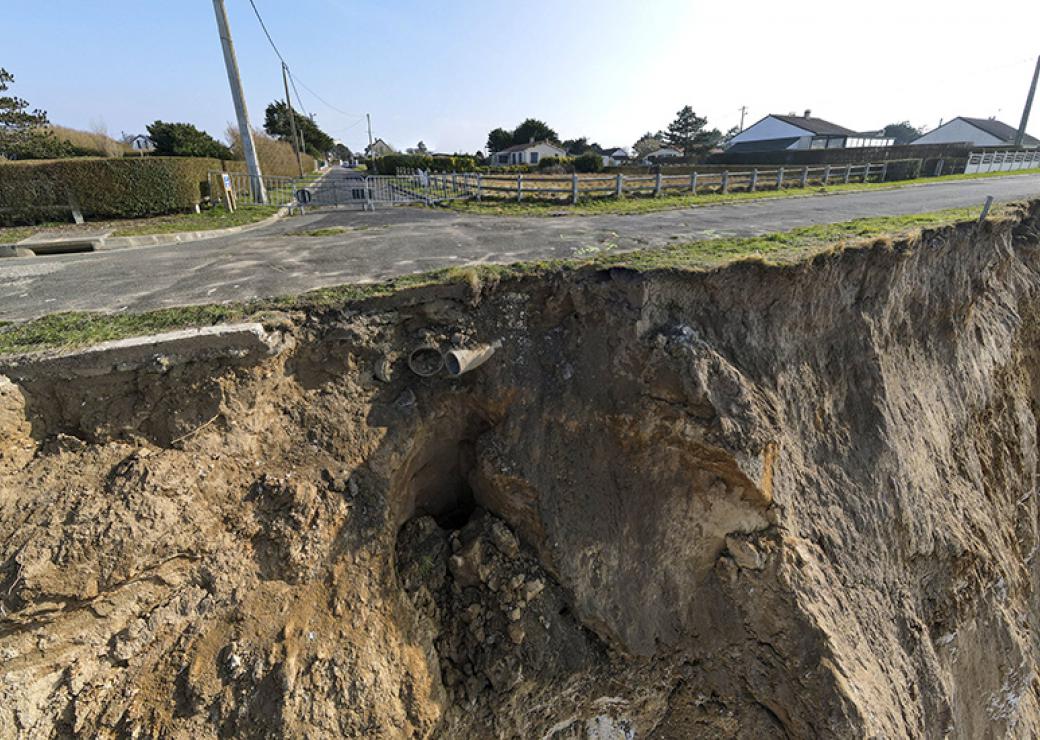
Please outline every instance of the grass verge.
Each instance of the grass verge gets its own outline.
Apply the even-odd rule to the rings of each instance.
[[[478,202],[469,200],[448,201],[441,203],[441,207],[461,212],[491,215],[516,216],[596,215],[605,214],[635,214],[678,209],[708,204],[792,197],[883,189],[895,189],[911,186],[969,179],[983,179],[992,177],[1040,174],[1040,168],[1013,172],[997,172],[974,174],[962,174],[920,179],[879,183],[855,183],[803,188],[787,188],[781,191],[767,190],[752,192],[718,193],[697,195],[631,196],[620,199],[609,198],[585,199],[573,204],[560,201],[528,200],[521,202],[503,200]],[[529,198],[538,191],[532,190],[527,193]]]
[[[117,229],[113,232],[113,236],[129,236],[212,230],[247,225],[263,220],[275,214],[279,209],[274,206],[257,206],[246,208],[241,208],[230,213],[220,206],[199,213],[181,214],[156,217],[144,222]]]
[[[944,226],[977,217],[977,208],[964,208],[904,216],[878,217],[801,228],[754,237],[712,239],[629,252],[600,255],[590,259],[553,260],[444,269],[402,277],[378,284],[350,284],[320,289],[300,295],[238,303],[170,308],[135,314],[128,313],[112,314],[76,312],[54,314],[24,323],[0,325],[0,355],[47,349],[83,347],[100,342],[195,326],[203,326],[249,319],[259,320],[275,311],[316,309],[335,307],[364,299],[390,295],[409,288],[462,283],[477,284],[550,272],[570,271],[584,267],[626,267],[642,271],[665,270],[704,271],[742,260],[755,260],[768,264],[793,264],[820,253],[880,239],[911,235],[923,228]],[[990,218],[999,218],[1004,210],[997,206]]]

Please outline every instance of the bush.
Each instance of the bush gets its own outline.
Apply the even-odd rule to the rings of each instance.
[[[133,218],[191,210],[209,193],[208,171],[222,169],[221,160],[201,158],[162,157],[137,158],[87,158],[0,163],[0,224],[29,223],[56,216],[56,210],[45,206],[66,206],[73,198],[86,218]]]
[[[602,168],[602,156],[590,151],[579,156],[574,159],[573,164],[575,171],[581,173],[591,173],[600,171]]]
[[[885,181],[890,181],[916,179],[920,177],[922,163],[922,159],[905,159],[901,160],[894,160],[887,162],[887,167]]]
[[[266,176],[298,177],[299,173],[294,150],[290,142],[277,139],[261,131],[253,129],[253,138],[262,173]],[[241,148],[239,132],[237,126],[228,126],[227,132],[228,140],[232,142],[232,154],[241,164],[241,168],[234,171],[245,171],[244,155]],[[310,154],[302,153],[301,157],[304,173],[312,172],[316,166],[315,160]]]
[[[472,172],[477,170],[478,166],[476,159],[469,155],[440,155],[436,156],[417,154],[391,154],[371,160],[365,160],[369,165],[369,169],[380,175],[395,175],[399,169],[421,169],[428,172],[444,173],[457,172]]]

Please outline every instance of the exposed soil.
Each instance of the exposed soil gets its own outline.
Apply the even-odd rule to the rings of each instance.
[[[46,373],[0,384],[0,727],[5,737],[433,737],[446,738],[925,737],[934,739],[1040,735],[1038,509],[1040,206],[998,223],[926,232],[920,241],[835,252],[791,268],[745,263],[707,274],[580,270],[495,284],[420,289],[322,314],[288,316],[269,327],[279,351],[268,357],[169,359],[71,380]],[[415,347],[465,348],[498,340],[502,344],[486,363],[457,379],[413,374],[406,361]]]

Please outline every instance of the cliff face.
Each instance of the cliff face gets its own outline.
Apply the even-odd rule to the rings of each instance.
[[[163,356],[88,374],[68,360],[10,368],[0,391],[0,726],[23,737],[111,736],[750,737],[1034,737],[1040,734],[1038,469],[1040,207],[1011,220],[926,233],[919,241],[838,251],[791,269],[747,263],[703,274],[582,271],[487,285],[422,290],[320,316],[296,316],[269,329],[264,352]],[[503,344],[486,364],[458,379],[412,374],[404,358],[417,345],[465,346],[499,339]]]

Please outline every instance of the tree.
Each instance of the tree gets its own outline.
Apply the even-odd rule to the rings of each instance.
[[[345,145],[341,143],[335,143],[332,151],[336,159],[343,161],[350,161],[353,157],[351,150]]]
[[[420,140],[415,148],[407,148],[406,153],[409,154],[425,155],[429,153],[429,151],[424,142]]]
[[[35,158],[61,156],[62,146],[47,129],[48,121],[46,113],[38,109],[30,110],[28,102],[16,96],[8,96],[0,95],[0,157],[17,158]],[[14,76],[5,69],[0,67],[0,93],[6,92],[14,81]]]
[[[513,141],[513,133],[502,128],[497,128],[489,132],[488,138],[486,146],[489,154],[501,151],[512,145]]]
[[[568,155],[575,156],[579,156],[589,150],[589,146],[587,137],[580,137],[580,138],[564,140],[561,144],[561,147],[566,151]]]
[[[642,158],[651,152],[664,147],[664,137],[660,131],[656,135],[648,131],[634,143],[632,148],[636,153],[638,157]]]
[[[717,144],[721,138],[720,132],[716,129],[705,130],[707,119],[696,115],[692,108],[687,105],[678,112],[676,118],[668,127],[665,140],[668,145],[680,150],[688,157],[704,152]]]
[[[302,136],[306,152],[317,159],[325,159],[334,146],[335,142],[332,138],[318,127],[314,120],[294,110],[297,133]],[[267,133],[284,141],[292,142],[292,131],[288,107],[284,101],[276,101],[267,106],[265,113],[264,129]]]
[[[233,159],[231,150],[204,131],[200,130],[190,123],[171,123],[157,120],[146,128],[155,146],[155,155],[178,156],[207,157],[221,159]]]
[[[914,126],[906,121],[886,125],[883,130],[883,136],[895,139],[895,144],[906,144],[922,135],[923,129]]]
[[[512,144],[526,144],[532,140],[537,141],[544,139],[556,144],[560,143],[557,133],[546,124],[540,120],[529,118],[522,123],[513,131],[512,138]]]

